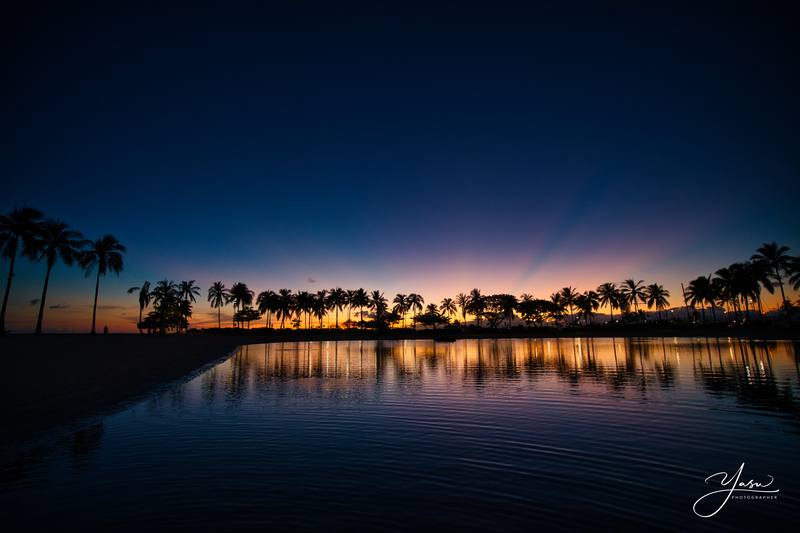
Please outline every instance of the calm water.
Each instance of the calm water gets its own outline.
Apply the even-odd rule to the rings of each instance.
[[[537,339],[465,341],[322,342],[251,345],[185,383],[173,385],[113,415],[89,423],[73,434],[56,436],[21,450],[7,451],[0,481],[0,505],[6,521],[20,527],[44,528],[49,525],[133,529],[160,527],[284,529],[326,528],[492,530],[644,528],[720,530],[755,527],[777,532],[800,518],[800,386],[796,344],[715,339]],[[716,516],[705,520],[692,513],[693,501],[714,488],[703,480],[717,471],[733,472],[744,462],[743,478],[765,481],[774,475],[777,501],[729,501]]]

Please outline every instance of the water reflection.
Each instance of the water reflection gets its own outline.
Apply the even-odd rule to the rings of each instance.
[[[296,342],[242,346],[228,362],[201,375],[200,386],[204,402],[211,404],[223,393],[228,402],[239,401],[260,384],[289,380],[324,379],[327,387],[340,389],[369,388],[418,382],[439,385],[457,383],[478,389],[499,381],[531,383],[551,375],[570,388],[599,385],[616,394],[635,394],[645,399],[661,390],[670,390],[679,385],[696,386],[712,395],[733,397],[741,403],[752,407],[798,414],[797,379],[800,375],[795,347],[792,343],[777,341],[757,341],[729,338],[657,338],[645,339],[611,338],[462,340],[457,342],[407,341]]]

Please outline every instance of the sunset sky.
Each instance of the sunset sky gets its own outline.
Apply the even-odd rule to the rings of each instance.
[[[65,9],[61,13],[28,6],[5,21],[0,212],[29,204],[95,238],[110,232],[128,247],[123,275],[102,279],[98,326],[133,331],[138,305],[124,290],[143,281],[195,279],[204,292],[214,280],[246,282],[252,289],[379,288],[390,298],[397,292],[419,292],[430,302],[479,286],[483,292],[531,293],[542,298],[568,284],[582,290],[630,277],[664,283],[679,306],[681,282],[749,257],[762,242],[776,241],[800,252],[797,186],[800,181],[798,33],[787,13],[677,16],[665,13],[611,14],[576,8],[569,14],[541,11],[424,10],[412,15],[377,9],[232,10],[220,3],[218,9]],[[52,275],[44,326],[49,330],[84,331],[90,327],[93,282],[77,270],[58,265]],[[12,291],[8,329],[32,330],[45,267],[20,260]],[[211,310],[204,302],[196,308],[194,325],[209,324]],[[9,261],[0,262],[3,287]]]

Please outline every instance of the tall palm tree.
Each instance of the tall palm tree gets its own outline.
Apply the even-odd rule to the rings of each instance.
[[[212,308],[216,308],[218,312],[218,329],[221,329],[221,308],[228,304],[230,300],[230,292],[221,280],[213,283],[211,287],[209,287],[207,295],[207,300],[210,304]]]
[[[597,287],[597,292],[599,299],[599,305],[609,306],[611,321],[613,324],[613,311],[615,307],[618,307],[618,301],[619,295],[618,290],[615,284],[610,282],[606,282]]]
[[[53,267],[59,258],[65,265],[70,266],[80,258],[81,249],[85,246],[86,242],[79,232],[71,230],[65,222],[48,220],[41,224],[36,240],[39,251],[38,260],[45,260],[47,267],[35,331],[36,335],[41,333],[43,317],[50,275]]]
[[[10,263],[0,316],[0,335],[5,334],[5,320],[10,290],[14,274],[15,262],[17,256],[20,251],[23,256],[33,260],[36,256],[37,248],[35,239],[43,214],[38,210],[28,207],[16,208],[7,215],[0,215],[0,256],[10,259]]]
[[[355,307],[359,309],[359,313],[360,323],[363,328],[363,308],[368,306],[370,301],[368,293],[362,288],[360,288],[355,290],[350,300],[350,305]]]
[[[793,287],[794,291],[800,291],[800,257],[793,257],[789,263],[789,282]]]
[[[346,293],[345,299],[348,311],[347,317],[347,321],[348,329],[352,326],[351,317],[351,313],[354,306],[355,306],[354,301],[356,299],[356,295],[357,291],[352,289],[349,289],[345,291],[345,295]]]
[[[705,322],[705,303],[710,303],[712,307],[712,317],[716,323],[715,304],[716,306],[716,291],[710,276],[700,276],[690,282],[686,288],[686,297],[693,310],[698,304],[701,308],[702,321]]]
[[[298,291],[296,295],[295,302],[296,308],[299,313],[304,313],[306,316],[305,325],[306,329],[310,328],[311,313],[312,313],[314,306],[314,295],[307,291]]]
[[[272,323],[272,313],[278,310],[279,295],[270,289],[259,293],[256,300],[259,312],[266,317],[266,327],[271,329]]]
[[[241,282],[235,282],[230,289],[230,300],[234,305],[234,316],[236,316],[236,310],[243,310],[252,304],[254,296],[255,296],[254,291],[250,290],[246,284]]]
[[[278,291],[277,311],[276,315],[279,320],[280,318],[281,329],[284,329],[286,318],[290,318],[294,309],[294,298],[291,290],[283,288]]]
[[[455,302],[460,307],[462,319],[462,326],[466,326],[466,318],[467,312],[469,305],[469,295],[462,293],[457,294]]]
[[[669,291],[667,290],[661,285],[657,283],[649,284],[645,289],[645,302],[649,310],[654,307],[657,311],[659,319],[661,319],[661,312],[666,309],[669,305],[668,299],[670,295]]]
[[[330,305],[328,297],[328,291],[323,289],[324,290],[318,290],[313,297],[312,308],[311,312],[313,316],[319,319],[319,324],[321,330],[323,326],[323,320],[328,310]]]
[[[621,292],[625,297],[628,302],[633,304],[636,312],[638,313],[638,303],[640,302],[645,303],[645,298],[644,281],[642,280],[635,281],[634,279],[627,279],[622,282]]]
[[[407,297],[405,294],[397,293],[392,302],[394,304],[392,310],[396,313],[402,318],[403,324],[403,328],[405,328],[405,314],[409,311],[409,306],[407,301]]]
[[[716,289],[717,296],[722,300],[723,304],[727,303],[733,311],[735,317],[738,322],[739,316],[739,311],[737,301],[740,294],[737,276],[736,267],[732,265],[729,267],[725,267],[720,269],[715,272],[716,277],[712,280],[712,284]]]
[[[370,293],[369,299],[369,306],[374,312],[376,316],[376,320],[380,320],[386,313],[388,309],[388,302],[381,291],[375,290]]]
[[[196,303],[196,297],[200,295],[200,288],[195,285],[195,280],[190,280],[188,281],[181,281],[178,287],[180,293],[180,297],[184,300],[192,303]]]
[[[573,287],[569,286],[561,289],[560,293],[561,301],[562,305],[569,309],[570,317],[570,322],[574,322],[574,316],[573,318],[575,303],[576,305],[576,299],[579,293]]]
[[[790,248],[786,246],[779,246],[776,242],[771,243],[765,243],[757,249],[755,254],[750,258],[755,262],[761,263],[770,270],[774,280],[778,283],[780,290],[784,309],[788,311],[790,308],[784,292],[783,276],[792,272],[793,260],[788,254]]]
[[[444,298],[440,305],[440,309],[443,314],[451,318],[457,314],[457,309],[456,304],[453,299],[449,298]]]
[[[416,328],[416,320],[415,316],[421,312],[424,304],[424,300],[422,296],[416,293],[410,293],[406,298],[407,310],[412,313],[412,323],[415,330]]]
[[[128,294],[132,294],[138,291],[139,315],[139,319],[137,326],[141,334],[144,334],[141,326],[143,310],[149,306],[152,297],[150,290],[151,285],[149,281],[145,281],[141,287],[137,286],[129,288],[127,291]]]
[[[100,277],[105,275],[109,272],[113,272],[118,275],[123,269],[123,254],[126,249],[115,237],[109,234],[89,244],[87,249],[83,252],[80,260],[80,264],[88,277],[94,269],[97,273],[93,308],[91,334],[96,334],[96,312]]]
[[[328,297],[328,301],[330,308],[334,310],[335,316],[335,329],[339,329],[338,320],[338,314],[344,307],[347,303],[348,295],[346,291],[339,287],[330,290]]]
[[[481,322],[486,306],[486,300],[478,288],[473,288],[470,292],[468,298],[467,310],[475,316],[478,327],[481,327]]]

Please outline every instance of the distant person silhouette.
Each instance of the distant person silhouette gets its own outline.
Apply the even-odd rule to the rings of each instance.
[[[107,325],[105,325],[103,329],[103,333],[107,335],[109,330]]]

